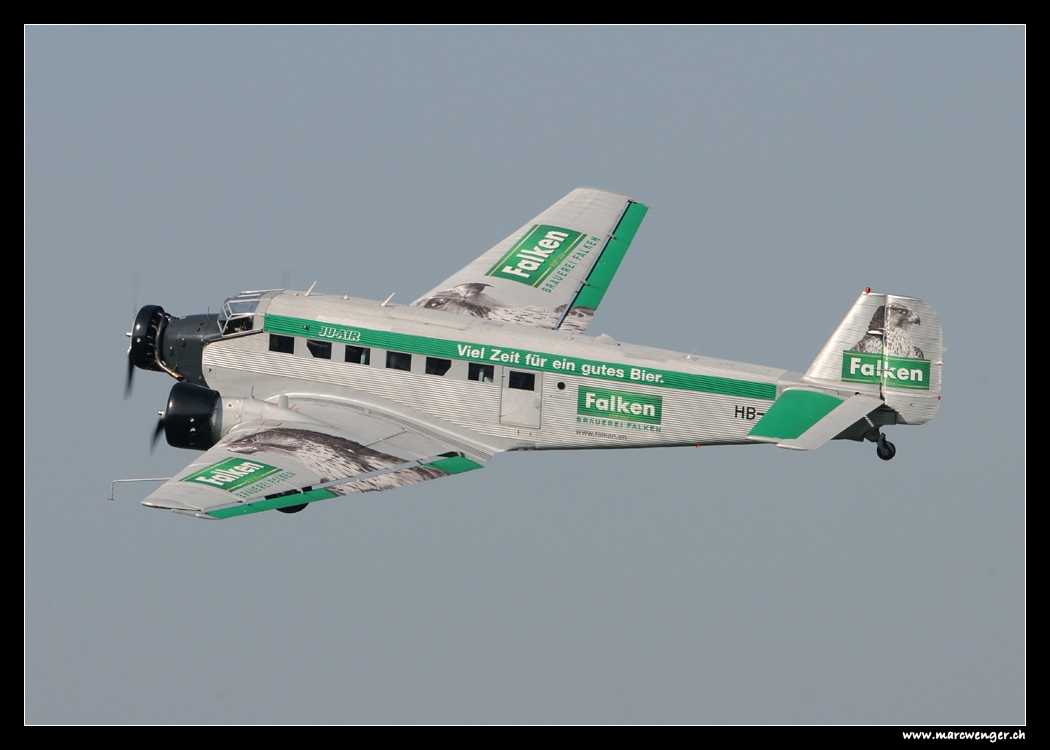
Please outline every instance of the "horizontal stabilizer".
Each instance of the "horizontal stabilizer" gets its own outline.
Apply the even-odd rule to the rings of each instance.
[[[798,450],[812,450],[819,447],[883,404],[875,397],[857,394],[845,400],[820,392],[796,389],[785,391],[749,433],[749,440],[774,443],[780,447]]]

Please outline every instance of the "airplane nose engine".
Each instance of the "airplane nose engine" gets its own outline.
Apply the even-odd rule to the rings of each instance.
[[[179,448],[206,450],[218,442],[221,436],[222,420],[222,400],[219,392],[180,381],[174,385],[169,395],[167,405],[157,425],[154,435],[154,444],[162,431],[169,445]]]
[[[128,370],[125,395],[130,395],[133,368],[165,372],[179,380],[206,387],[202,364],[203,349],[209,342],[221,338],[218,314],[211,314],[174,317],[156,305],[146,305],[138,312],[130,335],[131,343],[128,353]]]
[[[129,359],[134,366],[146,370],[159,371],[163,369],[158,363],[158,353],[164,326],[170,317],[159,305],[146,305],[140,309],[135,319],[131,334],[131,343],[129,353]]]

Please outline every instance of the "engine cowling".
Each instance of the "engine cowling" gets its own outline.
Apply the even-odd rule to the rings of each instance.
[[[217,443],[221,437],[223,404],[219,392],[199,386],[178,382],[173,386],[161,421],[168,444],[174,447],[201,450],[206,450]]]
[[[131,333],[130,359],[134,366],[144,370],[163,371],[158,362],[159,349],[163,328],[170,317],[159,305],[146,305],[141,308],[136,316]]]

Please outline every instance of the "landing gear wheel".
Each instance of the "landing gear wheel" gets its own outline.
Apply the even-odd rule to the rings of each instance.
[[[307,507],[306,503],[278,508],[277,509],[280,513],[291,514],[297,513],[301,511]]]
[[[883,435],[878,441],[877,448],[877,454],[880,459],[887,461],[891,460],[895,456],[896,450],[894,444],[886,440]]]

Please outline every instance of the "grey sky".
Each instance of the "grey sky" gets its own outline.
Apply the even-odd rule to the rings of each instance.
[[[25,32],[25,713],[26,722],[1025,722],[1025,33],[1023,28],[375,28],[29,28]],[[177,315],[205,311],[241,289],[290,285],[409,303],[578,185],[621,191],[651,208],[589,334],[804,371],[864,287],[923,298],[940,313],[946,344],[943,408],[930,426],[887,430],[899,450],[893,462],[878,461],[873,445],[835,443],[808,454],[763,447],[499,455],[481,471],[384,493],[323,502],[294,517],[273,513],[208,524],[139,507],[146,488],[123,488],[105,503],[111,478],[172,475],[192,456],[162,445],[151,457],[147,439],[173,381],[140,371],[133,399],[121,400],[126,337],[136,306],[156,302]]]

